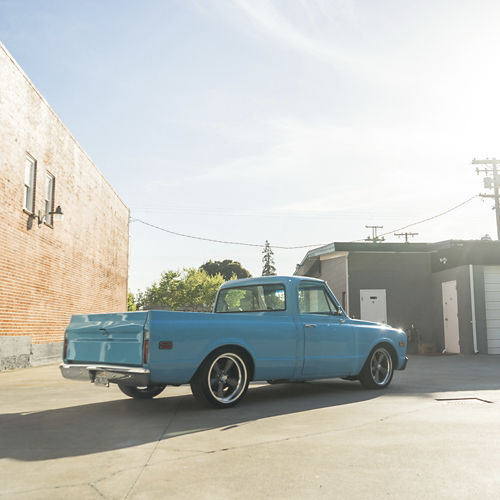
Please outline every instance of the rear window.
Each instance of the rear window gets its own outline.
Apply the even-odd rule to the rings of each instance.
[[[256,285],[226,288],[221,290],[218,296],[215,312],[221,313],[236,312],[252,312],[275,311],[282,311],[286,310],[286,298],[284,285],[278,284],[270,284],[268,285]]]

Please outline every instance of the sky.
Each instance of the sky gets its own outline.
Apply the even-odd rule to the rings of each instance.
[[[208,242],[173,235],[140,223],[137,219],[175,232],[212,239],[261,245],[271,242],[278,274],[291,274],[311,247],[289,250],[275,247],[316,245],[364,239],[372,233],[365,225],[380,225],[385,233],[444,212],[485,190],[471,159],[500,157],[500,65],[499,1],[447,0],[355,0],[143,0],[0,0],[0,39],[131,210],[129,287],[132,292],[149,287],[165,270],[197,267],[209,260],[236,259],[254,275],[261,275],[263,248]],[[478,197],[448,214],[407,229],[418,234],[411,241],[430,242],[452,239],[477,239],[487,234],[497,238],[493,202]],[[403,241],[388,233],[385,241]]]

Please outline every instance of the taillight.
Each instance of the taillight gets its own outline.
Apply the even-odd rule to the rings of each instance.
[[[143,364],[147,364],[148,363],[149,351],[149,339],[150,335],[149,334],[149,330],[145,330],[144,333],[144,341],[143,360]]]
[[[64,337],[63,352],[63,360],[66,360],[67,356],[68,341],[67,334],[66,332]]]

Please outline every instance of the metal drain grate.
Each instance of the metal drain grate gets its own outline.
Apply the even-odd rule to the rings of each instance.
[[[460,398],[437,398],[434,400],[441,402],[465,402],[469,401],[485,403],[491,404],[494,402],[487,400],[483,399],[474,397],[464,397]]]

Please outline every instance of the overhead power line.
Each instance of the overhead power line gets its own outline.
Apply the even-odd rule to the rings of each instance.
[[[478,195],[475,195],[455,206],[445,211],[435,215],[427,218],[407,225],[387,232],[378,236],[380,237],[385,236],[389,234],[401,231],[416,225],[424,223],[445,215],[461,207],[478,197]]]
[[[241,242],[216,239],[191,235],[170,230],[166,228],[155,225],[137,218],[131,218],[129,222],[138,222],[142,224],[172,235],[203,241],[215,243],[253,247],[260,248],[264,248],[265,244]],[[407,229],[407,228],[430,221],[447,214],[463,206],[479,196],[480,195],[475,195],[453,207],[445,211],[425,219],[420,220],[399,228],[391,230],[377,236],[379,239],[384,236]],[[291,250],[302,249],[324,246],[327,243],[315,243],[317,244],[312,244],[292,246],[272,245],[273,249]],[[363,240],[354,240],[357,241],[365,241]]]
[[[266,244],[247,243],[243,242],[229,241],[189,235],[177,232],[149,223],[137,218],[133,218],[130,222],[138,222],[150,227],[160,230],[167,233],[192,239],[211,242],[216,243],[236,245],[254,247],[264,248]],[[286,246],[272,245],[272,249],[282,249],[287,250],[300,249],[323,246],[324,242],[319,244],[313,244],[297,246]]]

